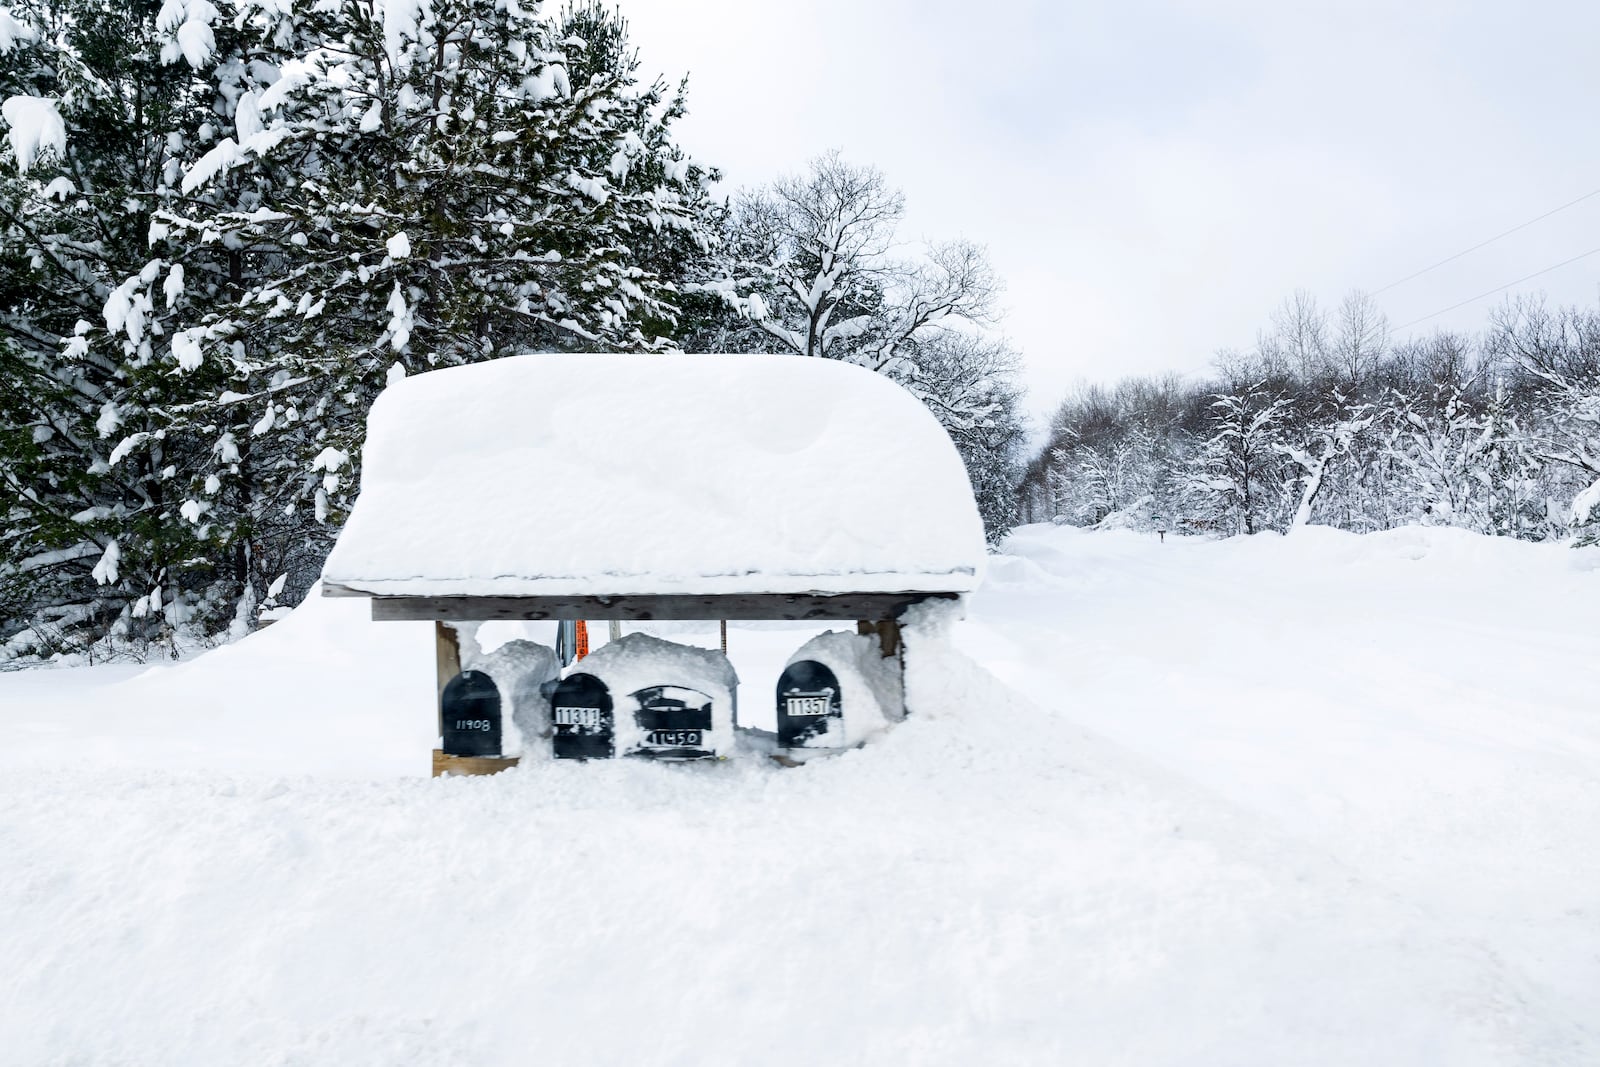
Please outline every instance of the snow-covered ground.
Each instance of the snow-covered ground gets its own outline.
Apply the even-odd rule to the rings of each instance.
[[[9,1064],[845,1064],[1595,1064],[1600,1051],[1600,554],[1416,528],[1360,538],[1323,529],[1211,543],[1033,527],[1013,536],[945,657],[910,693],[915,717],[866,748],[797,770],[748,765],[538,764],[486,779],[427,779],[433,654],[426,624],[367,623],[364,602],[318,601],[264,632],[180,666],[0,674],[0,1061]],[[746,714],[763,706],[784,660],[812,631],[771,626],[729,634]],[[716,634],[672,627],[663,636],[710,644]]]

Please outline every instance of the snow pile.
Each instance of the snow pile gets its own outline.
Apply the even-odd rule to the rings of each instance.
[[[25,175],[38,160],[49,152],[63,158],[66,151],[66,133],[63,119],[54,100],[29,96],[12,96],[0,104],[0,116],[9,128],[8,137],[19,173]]]
[[[1573,526],[1582,526],[1594,521],[1597,511],[1600,511],[1600,478],[1593,483],[1574,499],[1570,509],[1570,521]]]
[[[1571,1067],[1599,1062],[1600,715],[1595,714],[1594,634],[1600,631],[1600,550],[1513,543],[1431,528],[1360,537],[1323,530],[1223,541],[1031,527],[1019,531],[959,623],[946,605],[918,607],[906,626],[910,718],[875,742],[791,771],[753,760],[670,766],[636,760],[534,761],[492,778],[424,779],[435,722],[431,626],[367,622],[361,602],[314,599],[263,634],[127,684],[116,669],[0,674],[0,1045],[7,1063],[135,1064],[166,1048],[186,1063],[513,1067],[524,1063],[1025,1064]],[[802,634],[734,626],[728,648],[759,710]],[[538,625],[487,624],[478,635],[515,641],[542,638]]]
[[[616,754],[624,755],[644,745],[645,736],[634,717],[639,703],[631,698],[643,690],[665,685],[689,688],[712,698],[712,729],[704,735],[702,747],[724,756],[733,750],[738,677],[730,661],[721,652],[668,641],[643,633],[632,633],[599,648],[570,668],[567,675],[582,673],[596,677],[606,685],[614,705]]]
[[[901,591],[968,591],[976,585],[984,557],[983,531],[960,458],[939,424],[913,396],[881,376],[841,362],[788,356],[542,355],[509,358],[406,377],[389,386],[371,410],[359,498],[323,573],[328,584],[384,595],[486,595]]]
[[[5,55],[19,44],[34,39],[35,34],[31,27],[17,21],[7,8],[0,6],[0,55]]]
[[[367,602],[321,599],[314,589],[303,605],[253,635],[178,664],[91,669],[87,676],[118,682],[92,701],[61,708],[58,690],[66,671],[29,671],[0,678],[26,686],[26,697],[0,690],[0,712],[49,708],[50,712],[20,725],[23,744],[0,745],[0,767],[24,764],[31,743],[40,751],[70,752],[75,765],[99,768],[160,767],[167,771],[222,766],[257,773],[312,773],[362,776],[427,774],[429,752],[438,742],[433,629],[428,623],[372,623]]]

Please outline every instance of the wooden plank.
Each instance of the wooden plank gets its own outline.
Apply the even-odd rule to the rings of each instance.
[[[438,620],[452,621],[606,619],[630,621],[673,621],[716,620],[752,621],[785,620],[853,621],[863,619],[894,620],[913,604],[930,599],[957,599],[958,593],[903,592],[897,593],[676,595],[490,597],[372,597],[372,618],[377,621]]]
[[[457,756],[444,754],[440,749],[433,750],[432,775],[436,777],[447,775],[461,775],[465,776],[494,774],[518,765],[520,757]]]

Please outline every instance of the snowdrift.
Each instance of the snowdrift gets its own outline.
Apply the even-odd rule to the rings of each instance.
[[[925,672],[912,677],[909,720],[862,748],[791,771],[757,764],[540,763],[486,779],[422,779],[433,722],[427,624],[367,623],[362,604],[313,598],[278,627],[190,663],[110,685],[102,672],[52,671],[0,677],[0,716],[13,742],[0,750],[0,1047],[7,1063],[380,1064],[878,1064],[1583,1065],[1600,1058],[1592,995],[1600,985],[1600,734],[1592,635],[1600,630],[1597,555],[1422,529],[1358,539],[1325,531],[1220,542],[1028,527],[1014,536],[964,624],[922,635]],[[742,716],[807,632],[733,629]],[[341,729],[342,762],[302,743],[319,729]]]

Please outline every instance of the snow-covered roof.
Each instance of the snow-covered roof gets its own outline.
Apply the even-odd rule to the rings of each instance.
[[[323,572],[328,592],[405,597],[615,596],[677,594],[967,592],[978,583],[985,552],[982,528],[962,462],[944,430],[916,398],[883,376],[836,361],[777,355],[563,355],[511,357],[404,378],[383,391],[370,412],[359,497]]]

